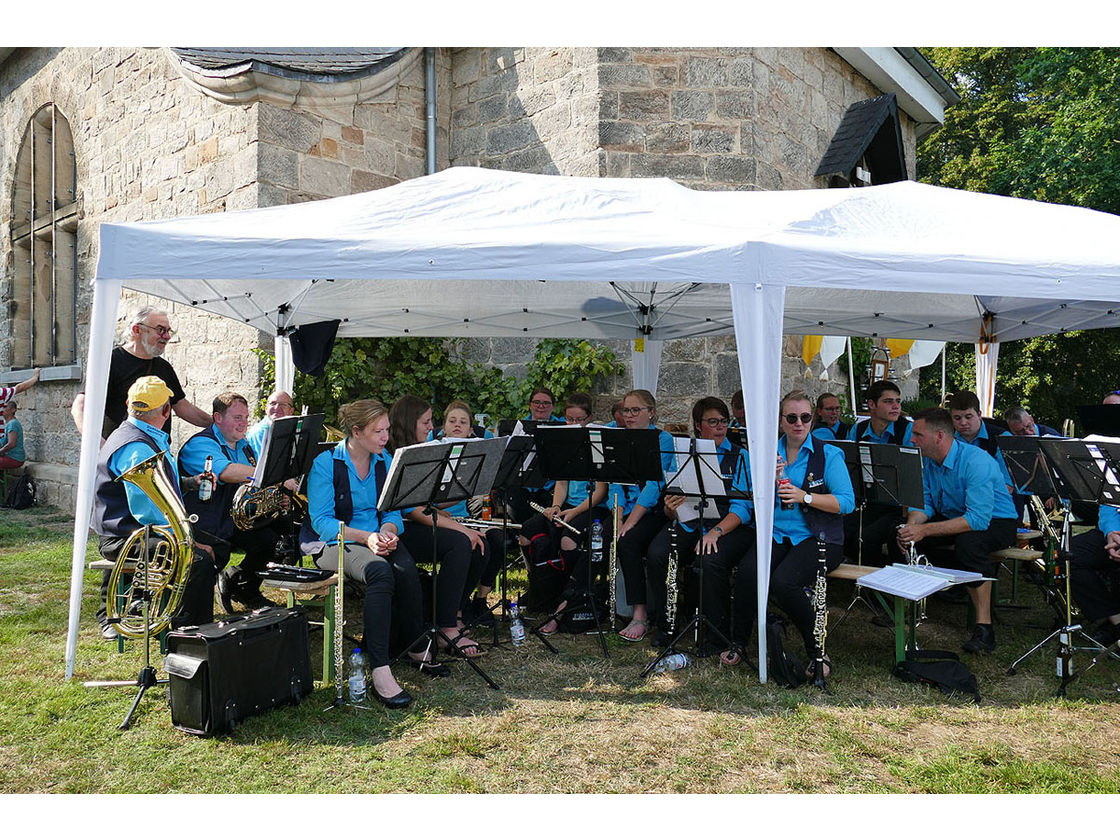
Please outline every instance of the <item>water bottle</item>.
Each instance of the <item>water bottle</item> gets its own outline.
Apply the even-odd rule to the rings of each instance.
[[[526,631],[520,615],[520,609],[515,601],[510,603],[510,626],[511,640],[514,647],[520,647],[525,643]]]
[[[210,502],[216,481],[216,479],[212,471],[213,463],[213,457],[208,455],[205,461],[204,471],[200,477],[198,491],[198,497],[200,502]]]
[[[603,561],[603,527],[600,520],[596,519],[593,523],[591,529],[590,543],[592,564],[601,564]]]
[[[654,669],[654,673],[663,673],[688,667],[691,663],[691,659],[686,653],[680,652],[675,652],[664,657],[660,660]]]
[[[777,483],[779,487],[790,484],[790,479],[786,477],[784,469],[785,465],[784,459],[779,455],[777,459]],[[781,509],[786,510],[792,510],[796,505],[791,502],[781,502]]]
[[[350,703],[356,705],[364,704],[366,697],[366,684],[365,659],[360,648],[354,648],[348,661],[349,673],[348,686]]]

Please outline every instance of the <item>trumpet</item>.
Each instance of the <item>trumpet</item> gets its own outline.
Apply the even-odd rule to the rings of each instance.
[[[574,534],[578,537],[582,537],[583,532],[572,525],[557,514],[552,516],[550,521],[557,526],[565,528]],[[529,501],[529,506],[536,511],[542,514],[546,513],[547,509],[536,502]]]

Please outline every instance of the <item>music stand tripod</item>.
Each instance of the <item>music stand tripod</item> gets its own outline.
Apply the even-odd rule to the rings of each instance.
[[[1068,685],[1075,679],[1073,655],[1076,650],[1090,650],[1097,654],[1085,671],[1098,664],[1100,652],[1120,662],[1120,655],[1101,644],[1083,631],[1081,623],[1074,623],[1069,574],[1071,519],[1069,503],[1073,500],[1112,505],[1120,504],[1120,444],[1089,441],[1039,438],[1040,451],[1050,468],[1057,494],[1063,501],[1063,520],[1060,544],[1054,558],[1056,580],[1064,583],[1065,623],[1012,663],[1007,673],[1013,676],[1022,662],[1054,640],[1058,643],[1056,670],[1061,682],[1056,696],[1065,698]],[[1084,646],[1077,646],[1076,642],[1082,642]]]
[[[715,501],[719,498],[749,498],[745,491],[727,491],[714,442],[705,440],[704,451],[700,451],[699,440],[692,438],[687,441],[686,457],[673,475],[667,479],[666,495],[686,495],[686,501],[681,507],[692,503],[697,514],[696,524],[699,529],[698,545],[702,546],[705,533],[705,518],[720,519]],[[703,612],[704,574],[703,554],[700,558],[697,605],[693,616],[639,675],[644,678],[654,671],[657,665],[674,651],[678,642],[692,630],[694,634],[694,648],[699,651],[705,629],[710,630],[726,648],[731,648],[731,642]],[[676,529],[680,523],[674,522],[669,526]]]
[[[445,503],[461,501],[489,490],[506,443],[504,437],[418,444],[396,450],[377,508],[383,511],[420,507],[432,519],[432,613],[430,627],[405,647],[406,652],[422,639],[427,638],[430,646],[442,639],[447,654],[463,659],[492,689],[499,690],[498,686],[474,660],[461,652],[453,640],[440,629],[437,616],[438,573],[439,559],[438,553],[437,524],[439,506]]]
[[[593,426],[539,426],[534,430],[539,462],[546,478],[553,480],[585,481],[588,485],[589,514],[595,482],[639,485],[647,481],[659,481],[663,479],[659,446],[659,432],[655,429],[627,429]],[[593,560],[590,532],[593,523],[590,517],[585,548],[587,559],[587,589],[582,600],[571,603],[537,623],[530,631],[553,653],[559,653],[540,631],[540,627],[588,605],[595,622],[596,630],[604,658],[610,658],[602,623],[594,602],[594,581],[596,564]],[[614,615],[608,617],[608,627],[613,629]],[[612,530],[611,538],[617,541],[618,535]]]

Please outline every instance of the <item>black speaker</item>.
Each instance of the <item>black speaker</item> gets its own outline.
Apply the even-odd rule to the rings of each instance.
[[[200,626],[180,628],[168,634],[165,667],[168,674],[172,723],[178,729],[193,734],[212,735],[231,731],[246,718],[282,705],[296,705],[313,690],[307,619],[302,609],[271,608]]]

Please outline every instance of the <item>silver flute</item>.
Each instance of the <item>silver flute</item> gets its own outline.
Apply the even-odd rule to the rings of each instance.
[[[582,531],[573,526],[558,514],[550,517],[551,522],[555,525],[565,528],[574,534],[578,537],[582,537]],[[529,506],[536,511],[542,514],[547,513],[547,508],[535,502],[530,501]]]

